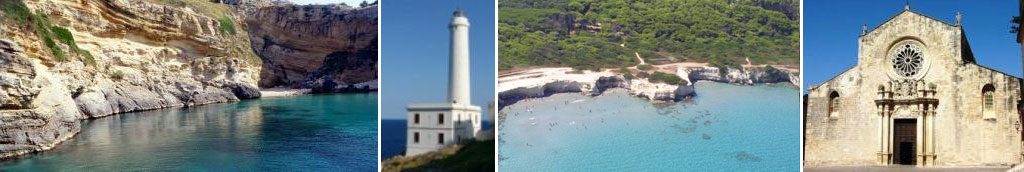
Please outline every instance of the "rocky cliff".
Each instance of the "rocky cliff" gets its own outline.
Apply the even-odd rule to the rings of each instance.
[[[782,70],[771,68],[752,68],[740,69],[726,68],[723,70],[716,67],[704,67],[702,68],[693,68],[685,69],[688,74],[686,77],[693,82],[700,80],[704,80],[736,84],[776,83],[785,82],[791,83],[798,86],[800,82],[798,74]]]
[[[315,92],[330,92],[376,90],[377,76],[377,11],[376,6],[364,8],[354,8],[342,5],[309,5],[305,6],[287,5],[276,5],[262,8],[251,13],[247,19],[252,47],[263,60],[259,86],[265,88],[277,87],[310,88]]]
[[[260,97],[259,86],[265,73],[272,80],[285,84],[324,88],[328,91],[370,89],[376,87],[376,7],[354,9],[343,6],[317,6],[303,7],[258,0],[240,0],[228,2],[156,0],[0,0],[0,113],[0,159],[49,149],[78,133],[81,119],[96,118],[118,113],[234,101]]]
[[[622,75],[614,74],[599,77],[594,81],[579,80],[573,81],[567,81],[563,78],[555,79],[540,86],[528,87],[520,87],[500,92],[498,99],[499,109],[525,99],[545,97],[555,93],[566,93],[579,92],[594,96],[599,95],[610,89],[626,89],[632,95],[648,99],[655,103],[680,102],[697,95],[693,83],[702,80],[735,84],[743,84],[747,85],[756,84],[790,83],[798,86],[800,81],[798,74],[770,67],[762,67],[739,69],[711,67],[694,67],[676,69],[678,75],[687,82],[679,85],[651,82],[646,78],[625,79]]]
[[[611,89],[625,89],[632,95],[648,99],[655,103],[677,102],[696,95],[694,88],[692,84],[680,85],[674,85],[662,83],[652,83],[645,79],[636,79],[628,80],[620,76],[603,76],[592,82],[587,82],[565,81],[563,80],[547,83],[541,86],[533,87],[520,87],[498,93],[498,110],[504,107],[525,99],[545,97],[560,93],[584,93],[591,96],[598,96]]]

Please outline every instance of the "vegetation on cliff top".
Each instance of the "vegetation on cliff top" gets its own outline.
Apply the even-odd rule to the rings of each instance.
[[[26,26],[33,31],[50,51],[56,61],[63,62],[68,60],[64,50],[57,44],[57,40],[69,48],[69,52],[77,54],[81,56],[81,60],[86,64],[95,66],[95,61],[92,54],[79,48],[76,43],[74,37],[70,31],[65,28],[58,26],[54,26],[46,15],[39,13],[34,13],[20,0],[4,0],[0,2],[0,8],[3,12],[3,16],[0,20],[6,23],[14,23],[21,26]]]
[[[737,66],[748,58],[755,63],[766,64],[798,64],[799,45],[798,0],[750,0],[728,1],[706,0],[638,0],[620,1],[598,0],[500,0],[499,14],[499,70],[507,70],[519,67],[540,66],[567,66],[583,69],[630,66],[638,64],[634,52],[640,53],[647,63],[662,63],[684,61],[708,62],[718,66]]]
[[[660,72],[655,72],[651,74],[650,75],[648,79],[648,80],[653,83],[664,83],[674,85],[688,85],[688,82],[677,75],[673,74],[666,73]]]
[[[382,171],[476,171],[493,171],[495,167],[494,151],[495,141],[492,140],[488,141],[474,141],[463,146],[454,146],[441,149],[441,150],[411,157],[398,157],[386,160],[382,164]]]
[[[0,8],[3,12],[3,15],[0,15],[0,20],[12,19],[17,23],[28,23],[32,17],[32,13],[22,1],[18,0],[0,0]]]
[[[215,3],[211,2],[208,0],[145,0],[147,1],[156,3],[161,5],[174,7],[185,8],[190,8],[197,12],[206,16],[215,16],[223,14],[232,12],[231,7],[225,4]]]
[[[225,34],[234,35],[236,34],[236,31],[235,26],[233,21],[225,15],[221,15],[219,19],[218,18],[220,25],[220,31]]]

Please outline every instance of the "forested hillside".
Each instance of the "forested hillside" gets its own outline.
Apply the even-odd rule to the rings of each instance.
[[[736,0],[730,1],[708,0],[627,0],[623,1],[601,0],[499,0],[499,68],[503,71],[524,67],[543,66],[568,66],[580,69],[588,69],[633,66],[639,63],[635,51],[648,63],[695,62],[707,62],[721,66],[735,66],[746,63],[748,57],[754,64],[785,64],[794,65],[799,63],[799,11],[798,0]]]

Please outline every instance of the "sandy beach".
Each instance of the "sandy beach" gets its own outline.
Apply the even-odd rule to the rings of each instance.
[[[596,81],[601,77],[606,76],[613,76],[618,75],[608,70],[602,70],[601,72],[585,71],[581,74],[577,73],[570,73],[574,69],[567,67],[560,67],[558,68],[541,68],[511,73],[499,76],[498,81],[497,91],[501,92],[521,87],[535,87],[556,81],[573,81],[583,83],[592,83]]]

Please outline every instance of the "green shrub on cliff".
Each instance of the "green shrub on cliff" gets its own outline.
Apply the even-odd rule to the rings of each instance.
[[[688,82],[687,82],[677,75],[673,74],[666,73],[660,72],[655,72],[649,76],[649,81],[653,83],[658,83],[658,82],[675,85],[681,85],[688,84]]]
[[[72,52],[76,52],[80,50],[77,46],[77,45],[73,36],[70,32],[70,31],[65,28],[58,26],[51,26],[51,31],[54,37],[62,43],[66,44],[70,48]]]
[[[628,80],[630,80],[634,78],[634,77],[631,71],[628,69],[624,67],[621,67],[619,70],[620,73],[623,73],[624,78]]]
[[[20,0],[0,0],[0,11],[4,11],[2,15],[0,15],[0,20],[12,19],[18,23],[28,23],[32,16],[31,12],[24,3]]]
[[[637,65],[637,69],[642,70],[648,70],[653,69],[653,66],[645,64],[641,64],[643,65]]]
[[[125,75],[122,71],[118,70],[114,70],[114,71],[110,73],[110,77],[115,80],[122,80]]]
[[[36,34],[46,47],[48,47],[53,55],[55,60],[60,62],[67,61],[67,58],[63,50],[56,43],[53,39],[53,34],[51,30],[52,26],[48,18],[44,15],[37,12],[32,18],[35,24],[33,28]]]
[[[96,62],[95,59],[91,53],[83,50],[79,52],[81,56],[82,54],[83,60],[82,58],[84,64],[85,63],[87,65],[96,66]]]
[[[219,17],[220,29],[222,33],[231,35],[235,35],[236,33],[235,27],[233,21],[225,15],[221,15],[220,19]]]

